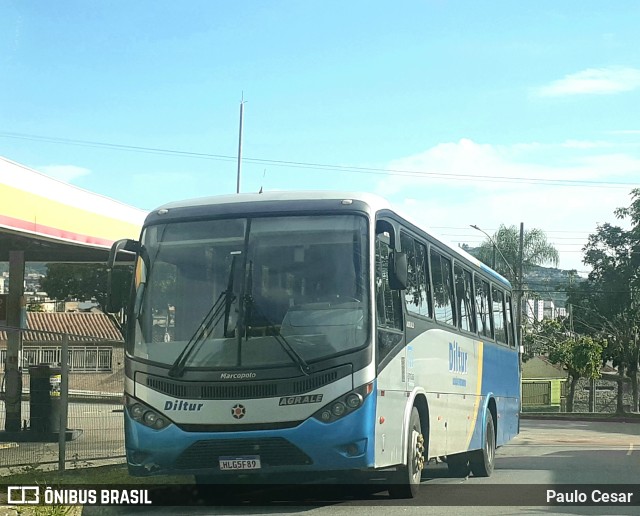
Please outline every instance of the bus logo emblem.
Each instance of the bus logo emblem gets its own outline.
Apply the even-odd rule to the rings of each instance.
[[[240,419],[244,417],[246,413],[246,410],[244,406],[240,404],[237,404],[232,407],[231,412],[232,416],[236,419]]]
[[[454,373],[463,374],[467,374],[468,370],[468,353],[459,346],[457,342],[450,343],[449,344],[449,371]]]

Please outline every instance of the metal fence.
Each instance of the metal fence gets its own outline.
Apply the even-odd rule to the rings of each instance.
[[[6,432],[7,405],[13,403],[14,408],[18,399],[10,393],[5,392],[7,384],[4,367],[0,370],[1,377],[0,402],[0,475],[8,475],[36,467],[61,469],[85,466],[106,460],[123,461],[125,456],[122,397],[124,377],[123,348],[98,339],[83,336],[83,342],[95,341],[97,345],[69,346],[69,335],[58,334],[63,345],[24,347],[20,362],[22,368],[20,394],[20,408],[21,432]],[[35,376],[29,373],[30,367],[38,364],[51,364],[61,369],[59,402],[60,412],[60,427],[68,432],[59,432],[37,441],[28,439],[34,435],[32,428],[34,420],[41,416],[30,391]],[[22,330],[4,327],[6,333],[22,335]],[[3,348],[0,352],[0,360],[4,366],[7,351]],[[68,352],[67,364],[62,364],[63,348]],[[65,434],[73,439],[67,442]]]
[[[551,404],[551,381],[540,381],[538,382],[522,382],[522,406],[543,406]]]
[[[70,346],[68,352],[68,360],[70,372],[111,372],[113,365],[113,346]],[[27,369],[29,365],[46,364],[58,364],[62,363],[62,357],[61,346],[31,346],[23,348],[21,362],[23,369]],[[0,370],[4,371],[4,366],[6,359],[7,349],[0,349]]]

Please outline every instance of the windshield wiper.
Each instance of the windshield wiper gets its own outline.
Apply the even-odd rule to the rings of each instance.
[[[233,280],[235,271],[236,255],[233,255],[229,277],[226,290],[222,292],[216,301],[207,313],[198,327],[180,354],[176,359],[169,370],[168,375],[172,377],[182,377],[188,360],[200,346],[199,345],[208,337],[210,329],[218,324],[224,314],[224,336],[226,337],[231,306],[235,300],[233,293]]]
[[[259,310],[251,294],[246,296],[246,303],[248,304],[258,317],[262,318],[267,324],[267,328],[271,331],[274,338],[287,354],[290,358],[300,369],[303,374],[309,375],[311,368],[309,365],[296,349],[292,346],[272,321]]]
[[[304,359],[286,339],[272,321],[261,312],[257,307],[253,297],[253,261],[249,261],[248,268],[248,275],[246,282],[247,292],[241,301],[241,304],[244,308],[243,313],[246,321],[251,321],[254,313],[261,318],[267,323],[267,328],[271,330],[272,335],[275,339],[285,351],[293,362],[298,366],[303,374],[308,375],[310,371],[310,367]],[[245,325],[245,341],[249,339],[248,325]]]

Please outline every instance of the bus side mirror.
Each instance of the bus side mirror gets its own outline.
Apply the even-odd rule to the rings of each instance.
[[[118,254],[121,250],[128,253],[135,254],[139,251],[140,245],[138,241],[130,239],[123,239],[113,242],[111,247],[107,263],[107,267],[109,271],[113,268]]]
[[[393,251],[389,257],[389,266],[388,275],[390,288],[393,290],[402,290],[406,289],[408,280],[408,272],[407,257],[404,252]]]
[[[121,292],[114,293],[113,285],[114,279],[113,270],[118,252],[123,251],[135,255],[141,247],[137,241],[129,239],[123,239],[114,242],[111,247],[107,264],[107,290],[106,311],[109,313],[118,313],[123,307],[125,299],[125,294]]]

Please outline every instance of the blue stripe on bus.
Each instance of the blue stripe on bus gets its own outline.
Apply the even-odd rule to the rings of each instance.
[[[468,449],[481,449],[488,410],[487,408],[490,396],[495,399],[498,417],[496,438],[498,446],[505,443],[518,434],[519,402],[520,391],[519,382],[519,357],[516,350],[501,345],[488,342],[483,343],[482,398],[472,437]],[[494,393],[500,393],[499,397]]]

